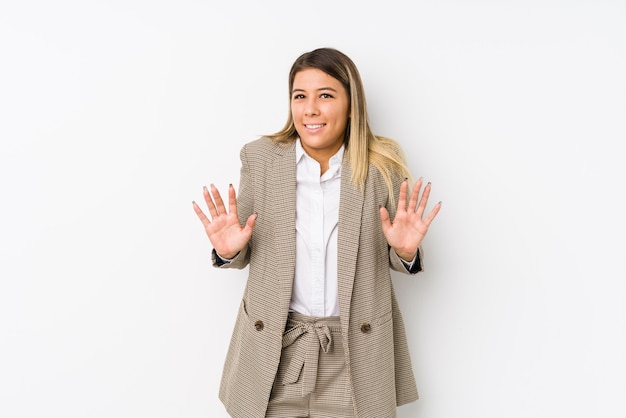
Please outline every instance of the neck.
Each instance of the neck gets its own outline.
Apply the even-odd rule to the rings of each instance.
[[[329,168],[329,164],[330,158],[334,156],[338,152],[342,145],[343,144],[339,144],[336,149],[326,150],[319,150],[309,149],[303,145],[305,152],[312,158],[319,163],[320,167],[320,176],[324,174]]]

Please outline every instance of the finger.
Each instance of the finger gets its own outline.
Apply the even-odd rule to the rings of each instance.
[[[417,209],[419,192],[420,192],[423,180],[421,177],[415,183],[411,194],[409,202],[408,209],[412,211],[416,211]]]
[[[218,215],[227,214],[225,206],[218,189],[216,188],[214,184],[211,184],[211,193],[215,203]]]
[[[194,211],[202,223],[206,226],[210,225],[211,222],[201,209],[198,204],[194,201],[192,201],[192,203]]]
[[[405,178],[401,185],[399,194],[397,211],[401,211],[406,210],[406,206],[408,189],[408,179]]]
[[[235,190],[232,184],[229,184],[229,192],[228,190],[229,198],[229,213],[233,214],[237,216],[237,206],[236,195]]]
[[[383,234],[387,235],[386,234],[386,232],[392,227],[389,214],[387,210],[384,206],[380,206],[380,212],[381,222]]]
[[[206,203],[212,218],[214,218],[219,215],[218,214],[217,210],[211,197],[208,188],[205,186],[203,186],[203,193],[204,199]]]
[[[423,216],[429,197],[431,189],[431,182],[428,182],[424,189],[423,193],[418,205],[416,213],[420,218]]]
[[[443,203],[440,200],[431,211],[424,221],[424,223],[429,227],[431,223],[439,212]]]
[[[250,215],[247,220],[244,229],[247,229],[251,231],[254,227],[258,214],[254,213],[255,214]]]

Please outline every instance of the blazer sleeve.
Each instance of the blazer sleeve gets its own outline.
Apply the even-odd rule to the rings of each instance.
[[[249,245],[248,245],[230,261],[224,261],[216,252],[214,248],[212,251],[212,263],[213,267],[222,268],[232,268],[241,269],[245,267],[249,262]]]
[[[405,264],[402,261],[393,248],[389,248],[390,267],[394,270],[404,273],[411,274],[415,274],[423,270],[423,261],[422,263],[423,251],[421,247],[418,250],[415,262],[410,270],[406,268]]]
[[[251,174],[251,170],[247,155],[247,144],[240,149],[240,158],[241,162],[239,190],[237,196],[237,206],[239,221],[242,226],[245,224],[249,216],[252,215],[254,206],[254,186],[253,182],[254,178]],[[230,261],[226,262],[216,254],[215,248],[212,251],[212,263],[213,267],[222,268],[229,268],[242,269],[247,266],[250,260],[250,252],[251,244],[250,243],[243,249]]]

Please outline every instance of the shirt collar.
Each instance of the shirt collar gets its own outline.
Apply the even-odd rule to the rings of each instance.
[[[345,144],[342,144],[339,150],[330,158],[329,162],[329,166],[333,166],[338,164],[341,165],[343,160],[343,157],[345,149]],[[298,164],[304,155],[308,155],[302,146],[300,138],[297,138],[295,148],[296,160],[296,164]]]

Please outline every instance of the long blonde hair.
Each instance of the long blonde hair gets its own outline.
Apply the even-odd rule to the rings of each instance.
[[[295,75],[299,72],[306,69],[319,69],[339,81],[345,88],[350,100],[350,115],[344,141],[346,152],[352,171],[352,182],[363,189],[367,177],[370,163],[377,168],[383,177],[388,188],[391,201],[395,201],[393,189],[393,179],[400,175],[401,178],[411,178],[402,149],[399,144],[392,139],[374,134],[369,125],[364,89],[358,69],[350,58],[338,50],[331,48],[320,48],[303,54],[294,61],[289,74],[289,93],[290,101]],[[294,123],[293,116],[290,111],[286,124],[279,132],[267,136],[277,142],[291,142],[297,139],[298,135]]]

